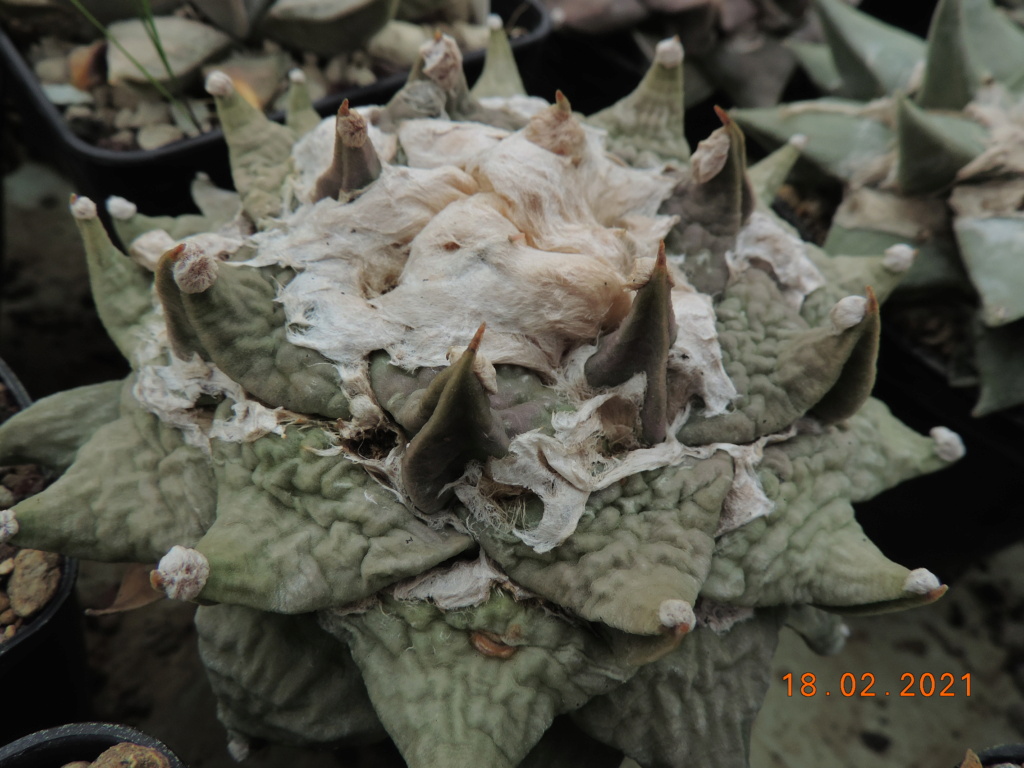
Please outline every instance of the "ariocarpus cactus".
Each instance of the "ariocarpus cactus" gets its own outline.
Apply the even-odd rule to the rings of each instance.
[[[0,460],[31,460],[65,471],[51,488],[1,514],[0,531],[17,544],[102,560],[156,563],[151,582],[174,598],[196,601],[201,651],[237,756],[250,735],[318,745],[392,738],[413,768],[475,766],[574,765],[593,752],[559,743],[567,732],[583,730],[616,760],[624,753],[644,766],[745,765],[749,727],[764,695],[778,629],[788,621],[822,651],[838,649],[845,629],[832,613],[881,611],[934,601],[945,589],[933,574],[889,562],[855,523],[851,503],[958,459],[963,446],[948,429],[917,436],[871,398],[879,304],[910,263],[904,248],[873,258],[831,259],[794,236],[761,202],[798,153],[792,144],[746,174],[743,135],[729,119],[689,157],[684,141],[654,141],[681,112],[655,108],[673,82],[681,97],[681,56],[669,41],[647,81],[625,106],[644,117],[614,142],[643,168],[605,154],[605,133],[573,114],[568,102],[468,92],[453,42],[441,36],[427,45],[407,87],[385,108],[348,109],[308,132],[267,122],[217,74],[208,81],[226,130],[238,197],[196,184],[203,214],[175,219],[142,217],[123,199],[109,203],[132,258],[114,248],[87,198],[71,202],[85,242],[100,317],[134,369],[127,381],[84,387],[42,400],[0,430]],[[486,83],[502,83],[509,49],[496,31]],[[610,131],[623,122],[611,110],[600,119]],[[548,731],[560,713],[572,722]]]
[[[980,416],[1024,405],[1024,223],[1024,34],[992,0],[939,0],[926,41],[881,22],[839,0],[815,0],[830,44],[803,47],[804,66],[816,81],[837,96],[766,109],[738,110],[733,117],[757,137],[779,144],[796,132],[808,136],[805,157],[826,173],[846,183],[846,195],[835,216],[824,248],[831,253],[869,254],[894,243],[910,240],[921,254],[906,283],[909,303],[917,303],[934,318],[960,317],[968,320],[958,332],[966,349],[947,351],[953,380],[971,379],[981,387],[975,414]]]

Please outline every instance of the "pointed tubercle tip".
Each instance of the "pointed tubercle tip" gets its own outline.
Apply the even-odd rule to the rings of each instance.
[[[251,745],[250,742],[244,735],[237,733],[232,733],[229,738],[227,745],[227,750],[232,759],[236,762],[243,762],[249,757]]]
[[[789,138],[788,143],[799,151],[803,151],[806,147],[809,141],[807,134],[795,134]]]
[[[928,595],[939,589],[943,586],[938,577],[925,568],[919,568],[910,572],[906,578],[903,587],[903,591],[910,594],[919,595]]]
[[[659,622],[677,636],[685,635],[693,629],[697,621],[692,605],[687,601],[675,599],[669,599],[661,602],[659,609]]]
[[[338,117],[347,117],[350,113],[350,108],[349,101],[346,97],[342,102],[338,109],[337,114]]]
[[[555,101],[560,110],[566,113],[571,114],[572,109],[569,101],[561,89],[557,89],[555,95]]]
[[[302,69],[296,67],[290,70],[288,75],[290,82],[298,84],[305,83],[306,81],[306,76]]]
[[[684,57],[684,50],[682,45],[678,36],[673,37],[659,41],[655,48],[654,60],[657,65],[669,69],[678,67],[683,63]]]
[[[150,575],[150,582],[154,589],[165,592],[172,599],[190,601],[197,598],[205,585],[210,573],[209,563],[205,556],[196,550],[175,544],[161,559],[156,568]]]
[[[907,272],[913,264],[917,255],[917,250],[907,244],[897,244],[889,247],[885,250],[882,263],[884,268],[891,272],[899,274]]]
[[[234,85],[230,77],[225,73],[219,70],[213,70],[206,78],[204,87],[207,93],[215,97],[225,97],[230,95],[234,90]]]
[[[667,269],[667,258],[665,240],[660,240],[656,260],[656,268]]]
[[[879,302],[872,286],[869,285],[865,287],[865,294],[867,301],[865,309],[865,315],[868,316],[878,313],[879,309]]]
[[[177,247],[181,249],[174,257],[173,277],[180,290],[188,294],[195,294],[204,292],[210,288],[216,280],[219,267],[219,262],[194,243],[186,243]]]
[[[929,433],[933,441],[935,453],[941,460],[951,463],[960,459],[966,454],[966,449],[962,439],[957,433],[944,426],[936,426]]]
[[[14,511],[9,509],[4,509],[0,511],[0,544],[6,543],[18,533],[19,527]]]
[[[478,351],[486,328],[486,322],[483,322],[478,328],[468,346],[466,351],[476,352]]]
[[[491,13],[487,16],[486,23],[487,27],[491,30],[496,31],[504,29],[504,23],[500,15]]]
[[[97,218],[97,208],[94,202],[89,198],[72,193],[70,201],[70,207],[73,217],[77,220],[91,220]]]
[[[717,105],[714,105],[713,108],[717,116],[720,120],[724,126],[730,125],[732,121],[731,117],[728,115],[727,111]]]
[[[838,335],[860,324],[868,314],[869,308],[869,299],[861,296],[847,296],[837,302],[833,307],[829,314],[833,334]]]
[[[439,28],[435,28],[434,32],[433,39],[435,43],[440,42],[443,36],[443,31]]]
[[[118,220],[129,220],[137,214],[137,206],[125,198],[118,196],[107,197],[106,208],[111,217]]]

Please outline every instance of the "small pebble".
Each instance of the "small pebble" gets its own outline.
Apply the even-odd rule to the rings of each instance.
[[[167,104],[163,102],[149,101],[142,101],[132,113],[131,120],[127,127],[141,128],[149,126],[154,126],[162,124],[167,124],[170,120],[170,111]]]
[[[135,141],[135,131],[128,129],[118,131],[103,141],[103,145],[107,148],[123,151],[133,150],[136,146]]]
[[[6,589],[11,602],[11,608],[18,616],[25,617],[31,616],[45,606],[57,591],[60,580],[60,554],[25,549],[20,551],[14,560],[14,569]]]
[[[7,625],[14,624],[18,618],[13,609],[9,608],[0,613],[0,625]]]
[[[9,609],[10,605],[10,600],[6,593],[0,590],[0,612],[3,612]]]
[[[34,71],[36,75],[43,83],[56,84],[65,84],[69,82],[69,72],[66,59],[61,58],[48,58],[38,61],[34,66]]]
[[[2,633],[0,633],[0,643],[8,640],[14,636],[17,630],[17,625],[9,625],[4,628]]]
[[[119,109],[133,109],[138,106],[142,97],[140,90],[132,85],[125,83],[120,83],[108,87],[110,90],[109,95],[110,105]]]
[[[176,126],[166,125],[157,125],[147,126],[139,130],[136,139],[140,148],[144,150],[152,150],[180,140],[184,137],[184,133]]]
[[[103,752],[92,764],[92,768],[169,768],[170,764],[168,758],[158,750],[131,743],[123,742],[112,747]]]
[[[91,94],[80,90],[69,84],[62,84],[44,83],[41,87],[47,98],[54,104],[60,106],[67,106],[77,104],[85,104],[92,103],[94,100]]]
[[[0,563],[0,576],[8,575],[13,572],[14,568],[14,558],[10,557]]]
[[[118,110],[114,118],[113,125],[117,130],[126,129],[131,127],[134,110],[126,107]]]

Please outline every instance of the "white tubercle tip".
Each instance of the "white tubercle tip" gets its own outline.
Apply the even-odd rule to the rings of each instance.
[[[682,45],[677,37],[672,37],[658,42],[655,48],[654,61],[659,65],[666,68],[675,68],[682,64],[684,57],[684,50]]]
[[[867,299],[860,296],[847,296],[836,303],[829,314],[833,333],[837,335],[857,325],[863,321],[867,312]]]
[[[234,733],[230,737],[227,744],[227,750],[232,759],[236,762],[242,762],[246,760],[250,753],[250,743],[248,739],[240,734]]]
[[[883,260],[883,266],[890,271],[896,273],[903,273],[910,269],[914,262],[917,252],[917,250],[906,244],[896,244],[885,250]]]
[[[696,617],[691,604],[686,600],[663,600],[659,607],[659,619],[662,625],[669,628],[684,629],[688,631],[696,625]]]
[[[78,220],[90,220],[97,218],[97,208],[94,202],[90,198],[83,196],[76,196],[70,206],[73,217]]]
[[[208,75],[205,82],[205,89],[211,96],[220,97],[225,97],[231,94],[234,90],[233,82],[229,76],[220,70],[214,70]]]
[[[788,141],[789,144],[799,150],[805,149],[808,143],[809,139],[805,134],[793,134]]]
[[[189,601],[198,597],[208,579],[210,570],[209,563],[201,553],[194,549],[176,545],[171,548],[159,562],[157,568],[151,575],[151,582],[155,588],[160,589],[173,599]]]
[[[118,196],[110,196],[106,202],[106,207],[109,214],[114,218],[120,220],[126,220],[131,218],[137,214],[137,206],[125,198]]]
[[[934,449],[937,456],[944,461],[949,462],[957,461],[965,455],[966,451],[962,438],[955,432],[946,427],[939,426],[930,430],[930,435],[934,442]]]
[[[173,276],[177,285],[184,293],[193,294],[204,292],[210,288],[216,280],[219,267],[218,260],[206,254],[204,250],[195,243],[189,242],[184,244],[183,250],[173,268]]]
[[[920,568],[914,570],[909,573],[904,583],[903,588],[904,592],[921,595],[925,595],[941,587],[941,583],[935,575],[926,569]]]
[[[501,17],[497,14],[489,14],[486,20],[486,24],[489,29],[493,31],[503,30],[504,26],[504,23]]]
[[[840,636],[844,638],[849,638],[851,634],[851,629],[847,624],[843,623],[838,626],[837,630]]]
[[[0,510],[0,544],[7,542],[17,534],[19,530],[19,525],[16,519],[14,511],[9,509]]]
[[[562,27],[566,22],[566,14],[563,8],[558,7],[550,9],[550,17],[552,25],[555,29]]]
[[[288,75],[290,82],[298,84],[305,83],[306,79],[305,73],[299,68],[294,68],[290,70]]]

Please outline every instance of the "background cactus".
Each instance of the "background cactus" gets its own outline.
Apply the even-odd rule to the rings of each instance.
[[[737,110],[734,117],[757,137],[777,144],[798,133],[807,136],[806,158],[847,186],[824,247],[829,253],[869,254],[896,242],[910,242],[921,252],[905,286],[930,295],[935,314],[950,315],[950,304],[963,306],[967,329],[959,334],[970,343],[967,377],[955,354],[950,366],[956,378],[981,385],[977,416],[1024,403],[1024,278],[1019,268],[1024,231],[1024,219],[1019,212],[1021,180],[1021,97],[1024,92],[1024,33],[990,0],[942,0],[936,9],[927,42],[877,21],[837,0],[817,0],[829,45],[799,48],[804,66],[820,85],[842,97],[786,105],[772,110]]]
[[[682,51],[668,41],[639,92],[597,119],[613,127],[641,114],[629,133],[609,138],[634,165],[604,153],[605,133],[574,114],[561,93],[554,104],[507,94],[507,43],[496,29],[481,90],[468,91],[456,43],[442,36],[426,45],[406,87],[385,107],[349,109],[318,125],[298,106],[285,127],[269,122],[219,74],[208,79],[229,143],[238,196],[195,187],[202,214],[174,219],[141,218],[124,200],[110,206],[131,258],[114,248],[89,199],[73,199],[102,321],[134,370],[125,382],[79,388],[42,400],[0,428],[0,461],[37,461],[64,472],[54,486],[0,514],[0,539],[102,560],[154,563],[151,582],[172,597],[197,601],[201,649],[236,756],[244,757],[248,735],[316,745],[393,738],[410,766],[571,764],[592,753],[562,742],[580,729],[615,759],[624,753],[644,765],[745,765],[749,727],[766,690],[775,637],[787,621],[821,651],[841,646],[843,611],[882,611],[930,602],[946,591],[934,574],[889,562],[859,530],[850,504],[958,459],[963,445],[946,429],[916,435],[871,398],[879,305],[909,265],[905,247],[872,257],[831,258],[801,240],[764,205],[798,151],[790,144],[747,173],[742,132],[729,119],[690,155],[679,141],[658,142],[681,111]],[[679,109],[661,109],[673,82]]]
[[[632,0],[625,2],[602,0],[545,0],[556,23],[574,31],[589,34],[602,34],[626,29],[639,48],[651,58],[657,41],[669,35],[678,35],[687,53],[687,104],[694,105],[717,93],[724,93],[734,103],[751,108],[777,104],[795,68],[796,58],[785,42],[790,36],[809,41],[822,39],[808,0],[714,0]]]

